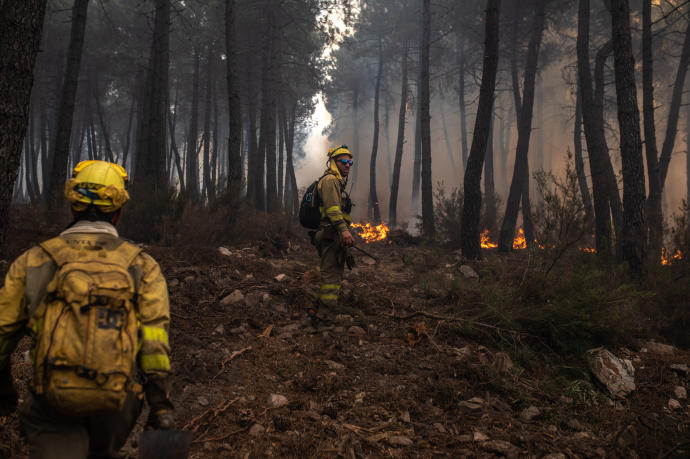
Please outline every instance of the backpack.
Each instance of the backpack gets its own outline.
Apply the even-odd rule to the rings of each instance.
[[[36,311],[31,314],[29,325],[33,329],[35,344],[32,353],[34,367],[33,390],[44,397],[55,409],[68,416],[83,416],[121,411],[129,394],[141,395],[142,387],[135,381],[138,346],[138,326],[136,312],[136,283],[128,269],[141,249],[124,241],[114,250],[106,250],[98,245],[76,248],[69,245],[64,239],[58,237],[40,244],[56,263],[56,273],[46,287],[46,295]]]
[[[308,229],[317,229],[320,225],[322,216],[320,208],[321,202],[318,192],[318,182],[326,175],[324,175],[310,185],[305,192],[300,203],[299,216],[300,225]]]

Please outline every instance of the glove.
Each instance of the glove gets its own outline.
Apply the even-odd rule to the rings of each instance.
[[[17,406],[18,396],[16,391],[13,385],[9,367],[0,372],[0,416],[7,416],[13,412],[14,412]]]
[[[171,430],[174,426],[174,411],[166,409],[160,409],[162,410],[154,411],[152,410],[149,415],[146,425],[146,430]]]
[[[150,377],[146,383],[144,389],[150,409],[150,413],[146,425],[147,430],[168,430],[174,428],[174,408],[169,398],[170,388],[170,381],[169,377]]]

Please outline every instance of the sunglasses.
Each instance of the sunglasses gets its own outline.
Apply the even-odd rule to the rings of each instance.
[[[345,159],[340,159],[339,161],[343,164],[352,166],[353,164],[353,160]]]

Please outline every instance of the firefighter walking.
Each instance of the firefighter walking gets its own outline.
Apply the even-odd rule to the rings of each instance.
[[[29,445],[31,458],[52,458],[121,457],[120,451],[140,415],[144,394],[151,409],[146,428],[169,429],[173,427],[173,406],[170,400],[170,370],[168,332],[170,316],[167,286],[157,262],[138,247],[120,238],[115,226],[129,197],[126,190],[127,174],[119,165],[101,161],[85,161],[78,164],[63,193],[71,204],[74,222],[58,236],[26,251],[10,267],[0,294],[0,416],[6,416],[16,408],[17,398],[10,371],[10,357],[20,338],[27,332],[32,336],[31,358],[34,370],[27,398],[19,409],[19,416]]]
[[[351,220],[350,215],[352,204],[350,198],[345,189],[349,172],[353,162],[353,156],[347,146],[343,145],[337,148],[329,150],[327,168],[317,185],[320,202],[321,223],[314,236],[314,242],[321,260],[320,263],[321,281],[316,303],[308,312],[313,323],[330,322],[337,313],[337,304],[340,293],[345,264],[348,257],[348,248],[354,246],[354,239],[350,231]]]

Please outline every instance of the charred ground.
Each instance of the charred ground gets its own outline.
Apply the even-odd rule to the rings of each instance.
[[[160,263],[170,286],[172,309],[171,342],[178,425],[194,432],[191,457],[569,457],[685,457],[689,454],[690,410],[685,399],[678,410],[668,407],[675,386],[689,386],[690,374],[669,368],[673,364],[690,364],[690,352],[676,349],[666,355],[644,351],[650,335],[663,340],[662,326],[653,326],[657,304],[667,297],[617,281],[615,268],[604,273],[611,283],[625,285],[612,292],[609,284],[591,285],[593,292],[579,291],[580,301],[564,302],[563,297],[577,295],[579,265],[595,271],[579,253],[548,277],[539,275],[535,256],[526,253],[501,256],[488,252],[485,260],[470,265],[479,277],[470,277],[457,253],[432,246],[413,245],[405,235],[393,235],[392,242],[366,245],[381,261],[377,265],[360,256],[356,268],[347,274],[343,293],[346,312],[341,328],[315,332],[300,325],[317,284],[316,254],[298,227],[271,224],[220,251],[217,243],[146,247]],[[637,389],[625,400],[612,401],[588,372],[583,351],[597,343],[634,362]],[[1,419],[0,456],[22,457],[27,455],[16,416]],[[51,235],[54,228],[30,227],[17,232],[15,253]],[[31,367],[20,359],[27,342],[15,356],[13,371],[23,392]],[[603,295],[602,317],[583,307],[581,303]],[[128,442],[129,453],[136,454],[136,434]],[[565,307],[580,308],[579,314],[566,315]],[[686,268],[676,266],[674,277],[683,276]],[[598,281],[595,274],[581,282]],[[664,277],[654,285],[664,289]]]

